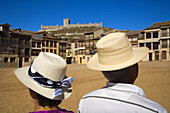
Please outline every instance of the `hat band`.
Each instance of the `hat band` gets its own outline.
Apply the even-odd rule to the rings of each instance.
[[[65,87],[68,88],[72,86],[70,85],[71,83],[75,78],[73,77],[69,77],[63,80],[58,82],[50,80],[47,78],[38,73],[33,67],[32,65],[31,65],[28,71],[28,74],[31,79],[40,85],[44,87],[51,88],[56,88],[55,92],[54,93],[54,97],[58,96],[62,94],[62,87]]]
[[[133,52],[132,47],[129,43],[129,45],[125,47],[118,50],[113,50],[108,52],[104,51],[106,52],[101,52],[99,48],[98,54],[98,58],[100,63],[104,65],[114,65],[119,64],[128,60],[131,59],[134,53]]]

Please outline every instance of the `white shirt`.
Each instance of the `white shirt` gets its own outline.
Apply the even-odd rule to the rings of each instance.
[[[87,94],[80,100],[79,107],[78,111],[81,113],[168,113],[161,105],[146,98],[144,93],[142,89],[134,85],[129,84],[115,83],[110,83],[108,82],[106,87],[104,88],[93,91]]]

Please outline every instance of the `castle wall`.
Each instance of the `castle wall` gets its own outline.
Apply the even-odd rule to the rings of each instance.
[[[102,22],[98,23],[91,23],[91,22],[88,24],[78,24],[80,23],[74,24],[70,24],[70,20],[68,19],[64,19],[64,26],[56,25],[57,26],[51,25],[46,25],[48,26],[42,25],[41,26],[40,32],[42,30],[48,30],[46,31],[54,29],[56,30],[61,29],[67,27],[65,28],[76,27],[94,27],[92,26],[98,27],[102,27]],[[69,22],[66,22],[67,21]]]

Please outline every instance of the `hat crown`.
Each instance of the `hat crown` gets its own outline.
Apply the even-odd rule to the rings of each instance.
[[[132,47],[125,33],[112,33],[104,37],[100,40],[98,42],[96,46],[97,46],[97,51],[99,55],[98,56],[99,61],[101,64],[108,65],[118,64],[124,62],[128,60],[133,56],[133,52]]]
[[[96,44],[98,50],[101,50],[104,51],[102,50],[107,51],[115,51],[130,45],[130,42],[129,42],[127,37],[125,33],[112,33],[104,37],[100,40],[98,41],[97,46]]]
[[[64,59],[61,57],[52,53],[47,53],[41,52],[35,59],[32,65],[35,70],[43,76],[51,80],[56,81],[60,81],[65,77],[65,73],[66,71],[67,65]]]

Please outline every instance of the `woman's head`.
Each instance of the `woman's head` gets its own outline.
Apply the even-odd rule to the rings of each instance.
[[[71,83],[74,79],[74,77],[64,78],[65,76],[67,65],[64,59],[56,54],[50,53],[41,52],[34,60],[32,64],[28,67],[25,67],[17,69],[14,72],[20,81],[29,88],[41,95],[52,100],[62,100],[68,98],[71,94],[72,90],[71,85]]]
[[[59,100],[53,100],[45,97],[41,95],[30,89],[29,90],[30,94],[33,99],[38,101],[38,104],[43,107],[47,106],[51,108],[56,107],[63,101]]]

